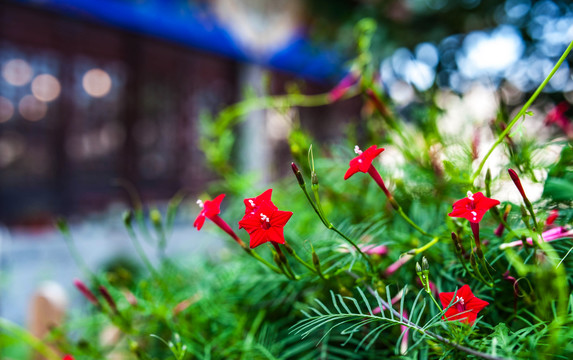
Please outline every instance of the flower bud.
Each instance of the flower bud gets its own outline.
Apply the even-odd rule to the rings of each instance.
[[[488,168],[486,173],[485,180],[485,185],[486,197],[491,197],[491,172],[489,168]]]
[[[292,170],[295,175],[300,186],[304,186],[305,184],[305,182],[302,174],[295,163],[293,162],[292,161],[291,166]]]
[[[69,228],[67,222],[62,218],[58,218],[56,221],[56,226],[61,233],[64,234],[69,234]]]
[[[319,271],[320,271],[320,263],[318,255],[313,250],[312,255],[312,261],[315,268]]]
[[[150,212],[150,218],[152,223],[156,228],[160,228],[162,225],[162,217],[160,212],[156,209],[152,209]]]
[[[313,186],[317,186],[319,182],[318,183],[318,178],[316,172],[313,171],[311,175],[311,183]]]
[[[126,227],[131,227],[133,219],[133,212],[128,210],[123,213],[123,221]]]
[[[273,253],[273,259],[275,263],[281,267],[282,265],[281,259],[278,253],[274,252],[276,253]]]
[[[422,267],[423,271],[429,271],[429,264],[426,257],[423,257],[422,260]]]
[[[290,246],[291,245],[285,242],[283,245],[288,253],[291,255],[295,254],[294,253],[294,249]]]
[[[508,169],[508,172],[512,180],[519,191],[526,204],[529,204],[529,201],[524,191],[523,187],[519,178],[516,172],[512,169]]]
[[[456,233],[454,232],[452,232],[451,235],[451,237],[453,241],[455,250],[457,253],[461,252],[462,248],[461,242],[460,242],[458,237]]]
[[[476,262],[475,256],[473,252],[471,253],[470,254],[470,263],[472,267],[472,268],[476,268],[477,265]]]
[[[99,290],[102,295],[110,307],[114,312],[117,312],[118,311],[117,306],[111,295],[107,289],[102,284],[99,288]]]
[[[422,268],[418,262],[416,262],[416,272],[418,276],[421,276],[422,274]]]
[[[99,307],[100,306],[99,302],[95,296],[89,289],[81,280],[78,279],[74,279],[74,284],[79,291],[83,294],[86,299],[94,305]]]

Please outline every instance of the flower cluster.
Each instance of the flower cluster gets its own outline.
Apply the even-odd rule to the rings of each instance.
[[[283,229],[293,214],[292,212],[278,210],[277,206],[271,201],[272,189],[268,189],[257,197],[244,199],[245,214],[239,222],[239,229],[244,228],[250,236],[250,240],[249,247],[252,249],[266,242],[272,242],[280,244],[285,244]],[[227,223],[224,222],[219,216],[221,203],[226,194],[221,194],[211,201],[202,202],[200,199],[197,203],[203,208],[195,220],[194,226],[200,231],[206,218],[211,220],[243,246],[245,246],[240,239]]]

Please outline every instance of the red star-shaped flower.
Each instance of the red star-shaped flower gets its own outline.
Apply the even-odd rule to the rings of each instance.
[[[468,191],[467,197],[457,201],[453,205],[453,211],[448,215],[451,217],[460,217],[465,218],[472,223],[479,223],[482,219],[485,213],[491,208],[501,203],[498,200],[487,198],[480,192],[473,194]]]
[[[221,194],[211,201],[206,201],[203,203],[200,199],[196,202],[203,208],[197,217],[194,223],[194,227],[196,227],[198,231],[201,229],[205,221],[205,218],[208,218],[214,221],[213,218],[219,214],[220,214],[220,206],[222,201],[226,194]]]
[[[360,171],[366,173],[368,172],[373,160],[382,152],[384,151],[384,148],[377,148],[377,145],[373,145],[364,151],[361,151],[356,145],[354,151],[358,156],[352,159],[349,163],[349,168],[346,172],[344,176],[344,181],[350,177],[356,173]]]
[[[447,310],[442,318],[445,320],[460,320],[465,323],[473,325],[479,312],[489,304],[489,303],[474,296],[469,286],[466,284],[456,292],[439,293],[440,302],[445,310],[449,306],[453,298],[453,305]]]
[[[244,199],[245,209],[245,215],[250,214],[255,214],[260,206],[264,202],[268,202],[276,211],[277,207],[272,203],[271,198],[273,189],[268,189],[258,196],[257,197]]]
[[[288,211],[280,211],[269,201],[264,201],[258,205],[258,207],[254,214],[246,214],[240,222],[239,220],[239,227],[244,229],[250,234],[250,248],[254,248],[266,242],[273,242],[281,244],[285,243],[283,228],[289,220],[293,213]]]
[[[74,360],[74,357],[70,355],[66,355],[61,359],[64,360]]]

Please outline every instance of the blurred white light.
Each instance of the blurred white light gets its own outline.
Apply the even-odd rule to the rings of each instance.
[[[39,100],[45,102],[53,101],[60,95],[61,89],[60,82],[53,76],[49,74],[42,74],[35,77],[31,85],[31,89],[34,96]]]
[[[408,61],[405,66],[405,72],[404,76],[405,80],[409,82],[415,86],[419,91],[424,91],[431,87],[434,82],[435,73],[433,69],[424,62],[413,60],[415,61]]]
[[[435,67],[438,64],[439,56],[438,50],[436,46],[430,43],[421,43],[416,47],[415,51],[416,59],[426,64],[431,67]]]
[[[6,122],[7,121],[13,116],[14,112],[14,106],[12,102],[8,99],[4,97],[0,96],[0,123]]]
[[[95,68],[86,72],[83,77],[82,84],[84,89],[90,96],[99,98],[104,96],[108,94],[111,89],[112,81],[110,75],[105,71],[101,69]]]
[[[507,26],[500,26],[489,35],[483,32],[474,32],[468,35],[463,43],[464,51],[457,59],[458,66],[462,74],[469,78],[475,78],[481,76],[494,76],[505,70],[519,60],[524,50],[523,41],[519,34],[513,27]]]
[[[13,59],[8,61],[3,65],[2,70],[2,75],[7,82],[12,85],[17,86],[22,86],[26,84],[31,80],[33,73],[31,66],[25,60],[21,59]]]
[[[47,104],[37,99],[31,95],[26,95],[20,100],[19,105],[19,111],[22,117],[30,121],[37,121],[41,119],[46,115],[47,111]]]
[[[415,94],[412,88],[408,83],[401,81],[396,81],[391,85],[389,89],[389,93],[393,100],[397,103],[401,105],[406,104],[414,100]]]

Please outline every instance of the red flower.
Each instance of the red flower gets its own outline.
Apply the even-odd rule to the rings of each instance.
[[[453,304],[446,312],[442,318],[445,320],[460,320],[471,325],[475,322],[478,313],[489,304],[489,303],[474,296],[469,286],[466,284],[456,292],[439,293],[440,302],[445,310],[452,302],[454,298]]]
[[[487,198],[480,192],[473,194],[468,191],[467,197],[457,201],[453,205],[453,211],[448,215],[451,217],[460,217],[465,218],[471,222],[476,224],[480,222],[487,211],[500,203],[498,200]]]
[[[74,360],[74,357],[70,355],[66,355],[61,359],[64,360]]]
[[[289,220],[293,213],[291,212],[278,210],[275,205],[268,201],[263,201],[262,203],[256,204],[256,211],[253,213],[246,214],[240,222],[239,220],[239,227],[244,229],[250,234],[250,248],[254,248],[266,242],[274,242],[280,244],[284,244],[285,242],[283,230],[284,227]]]
[[[219,214],[220,214],[220,206],[222,201],[226,194],[221,194],[211,201],[206,201],[203,203],[200,199],[196,202],[203,208],[197,217],[194,223],[194,227],[196,227],[198,231],[201,229],[205,221],[205,218],[210,218],[213,222],[213,218]]]
[[[253,198],[248,198],[244,200],[245,206],[246,207],[245,211],[245,215],[251,214],[251,215],[256,213],[262,203],[267,202],[276,210],[279,209],[272,203],[271,198],[273,189],[269,189],[264,192],[258,196]]]
[[[377,148],[377,145],[373,145],[364,151],[364,152],[360,150],[358,146],[355,146],[354,152],[359,155],[353,159],[349,163],[349,168],[344,176],[344,180],[346,180],[356,173],[360,171],[366,173],[368,172],[373,160],[382,152],[384,151],[384,148]]]
[[[211,201],[205,201],[204,203],[200,200],[197,201],[198,205],[203,208],[197,217],[194,223],[194,227],[200,230],[205,222],[205,218],[209,219],[213,222],[232,237],[237,243],[243,247],[245,246],[242,241],[225,221],[219,216],[220,212],[220,206],[225,194],[221,194]]]

